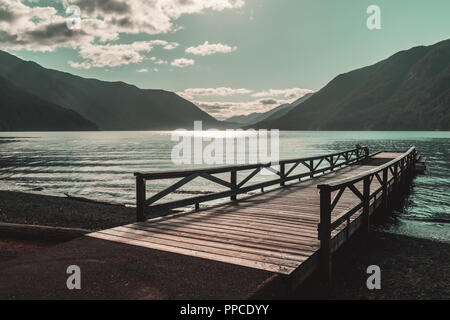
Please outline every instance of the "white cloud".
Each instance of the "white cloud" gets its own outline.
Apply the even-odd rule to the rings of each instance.
[[[190,47],[185,50],[185,52],[191,54],[195,55],[206,56],[218,53],[229,53],[233,52],[237,50],[237,47],[233,47],[223,44],[219,43],[215,44],[210,44],[207,40],[205,43],[196,47]]]
[[[136,72],[141,73],[146,73],[150,71],[146,68],[143,68],[141,69],[136,70]]]
[[[283,96],[286,98],[290,98],[290,99],[294,98],[297,99],[309,93],[312,93],[313,91],[308,89],[298,88],[293,88],[289,89],[272,89],[264,91],[257,92],[252,95],[254,97],[259,97],[257,98],[266,97]]]
[[[135,42],[131,44],[105,45],[97,45],[87,44],[82,46],[79,51],[80,56],[86,60],[84,61],[88,63],[93,67],[103,67],[107,66],[112,67],[142,62],[145,57],[141,54],[144,52],[148,52],[152,50],[152,44],[149,42],[144,42]]]
[[[169,64],[168,63],[168,61],[161,59],[159,59],[153,62],[157,65]]]
[[[263,100],[239,101],[235,102],[209,101],[198,101],[194,100],[193,102],[203,110],[208,113],[220,120],[222,120],[238,115],[247,115],[253,113],[261,113],[266,112],[282,104],[288,103],[292,101],[286,100],[278,100],[276,104],[268,104]]]
[[[171,66],[177,67],[180,68],[184,68],[195,64],[195,61],[191,59],[181,58],[179,59],[174,59],[176,60],[172,61]]]
[[[166,50],[172,50],[178,47],[179,45],[178,43],[172,42],[173,43],[169,43],[163,46],[165,47],[162,47]]]
[[[153,40],[149,42],[155,46],[161,46],[166,50],[172,50],[178,47],[179,45],[179,43],[175,42],[170,42],[163,40]]]
[[[258,113],[266,112],[280,105],[291,103],[305,95],[314,91],[307,89],[296,88],[286,89],[272,89],[253,93],[253,91],[248,89],[214,88],[192,88],[176,93],[187,99],[192,101],[205,111],[211,114],[215,117],[222,120],[237,115],[246,115],[257,112]],[[201,97],[217,97],[216,101],[207,101]],[[233,101],[219,101],[219,97],[223,97],[232,98]]]
[[[190,88],[183,91],[176,93],[188,99],[194,99],[194,97],[216,96],[225,97],[229,96],[238,95],[249,94],[253,91],[248,89],[243,88],[235,89],[224,87],[220,87],[218,88]]]
[[[79,69],[90,69],[92,67],[90,63],[86,62],[82,62],[80,63],[69,60],[68,63],[71,67]]]
[[[103,67],[107,66],[112,67],[116,67],[122,65],[132,64],[141,62],[146,58],[143,54],[151,51],[156,46],[164,46],[168,44],[173,44],[160,40],[154,40],[150,41],[137,41],[130,44],[108,44],[104,45],[87,43],[80,46],[79,51],[80,56],[85,60],[79,63],[71,61],[69,63],[72,67],[89,69],[91,67]],[[158,64],[167,63],[162,60],[158,60],[154,63]],[[151,57],[150,60],[155,60],[155,57]]]

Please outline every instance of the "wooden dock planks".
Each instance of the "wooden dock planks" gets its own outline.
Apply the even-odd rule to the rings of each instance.
[[[387,162],[400,154],[391,152],[378,154],[376,158],[364,164],[354,165],[336,172],[305,181],[293,184],[267,192],[247,197],[238,201],[203,209],[197,212],[182,213],[131,224],[89,234],[88,236],[96,238],[206,259],[274,272],[281,274],[290,275],[318,251],[320,244],[318,239],[317,228],[319,221],[320,206],[317,185],[324,182],[350,177],[371,169],[382,160]],[[333,221],[361,202],[350,190],[346,190],[332,214]],[[381,186],[375,178],[370,189],[375,190]],[[342,228],[338,228],[332,235],[337,235]],[[362,183],[356,187],[362,192]],[[360,213],[356,213],[351,220],[356,219]]]

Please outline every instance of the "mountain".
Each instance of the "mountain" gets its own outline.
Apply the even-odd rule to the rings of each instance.
[[[249,126],[264,120],[273,120],[278,118],[282,116],[287,113],[294,108],[311,97],[313,93],[309,93],[290,104],[283,104],[266,112],[260,113],[253,113],[246,115],[240,115],[231,117],[225,120],[225,122],[233,123],[238,124],[244,126]]]
[[[194,120],[202,120],[204,127],[215,127],[220,128],[224,125],[190,102],[171,92],[160,90],[146,90],[121,82],[107,82],[94,79],[87,79],[67,73],[57,71],[44,68],[33,62],[24,61],[0,50],[0,75],[7,79],[16,86],[52,103],[77,112],[87,119],[97,124],[101,130],[158,130],[182,128],[189,129],[193,127]]]
[[[450,130],[450,40],[446,40],[431,46],[422,46],[399,52],[385,60],[370,66],[339,75],[309,99],[277,119],[267,119],[256,124],[255,128],[274,128],[288,130]]]
[[[43,130],[50,131],[74,131],[97,130],[97,126],[93,123],[87,120],[75,112],[61,107],[53,103],[46,101],[23,90],[17,87],[5,79],[0,76],[0,131],[39,131]]]
[[[289,104],[284,104],[277,107],[266,112],[258,113],[253,113],[246,115],[239,115],[231,117],[225,120],[226,122],[235,123],[241,125],[250,125],[266,119],[272,115],[272,114],[277,112],[278,111],[285,110],[291,107],[291,105]]]

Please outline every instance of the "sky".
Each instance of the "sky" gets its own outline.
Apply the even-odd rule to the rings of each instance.
[[[162,89],[176,92],[217,118],[222,119],[235,115],[266,111],[281,104],[289,103],[310,92],[318,91],[339,74],[378,62],[399,51],[420,45],[430,45],[450,37],[450,0],[188,0],[0,0],[0,48],[27,60],[32,60],[46,67],[86,77],[110,81],[123,81],[145,89]],[[375,13],[366,11],[371,4],[380,8],[379,29],[369,29],[366,21]]]

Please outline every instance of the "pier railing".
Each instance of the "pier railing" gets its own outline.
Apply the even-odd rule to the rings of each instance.
[[[237,200],[237,195],[260,189],[263,191],[265,187],[276,185],[284,186],[287,182],[304,178],[312,178],[318,175],[337,170],[364,160],[369,157],[369,147],[357,147],[357,148],[336,153],[319,156],[286,160],[277,162],[230,166],[191,170],[143,173],[135,172],[136,181],[137,221],[145,221],[147,212],[153,213],[194,205],[198,211],[200,203],[216,200],[229,197],[233,201]],[[227,188],[227,190],[205,195],[192,197],[158,204],[155,203],[193,180],[200,177]],[[146,181],[155,180],[173,179],[180,178],[182,179],[147,199]],[[268,181],[250,184],[251,180],[263,169],[273,172],[278,178]],[[251,171],[247,176],[238,182],[238,172]],[[306,172],[294,174],[294,170],[300,167],[306,168]],[[213,175],[226,173],[230,178],[226,180]],[[321,166],[323,162],[329,166]]]
[[[415,171],[415,166],[417,153],[415,147],[413,147],[400,156],[382,165],[370,170],[349,178],[318,185],[320,192],[320,222],[318,228],[318,234],[320,242],[320,258],[323,271],[328,278],[331,277],[331,255],[340,245],[343,241],[342,237],[347,238],[356,230],[351,228],[352,217],[358,212],[362,214],[358,217],[360,224],[365,230],[369,230],[371,213],[381,205],[386,209],[388,206],[388,198],[397,195],[401,189],[407,187],[413,178]],[[358,205],[340,215],[333,221],[332,214],[336,209],[342,196],[346,190],[353,193],[361,201]],[[370,189],[375,178],[381,186],[374,190]],[[331,233],[340,227],[339,234],[333,238]],[[345,224],[344,228],[341,227]]]

